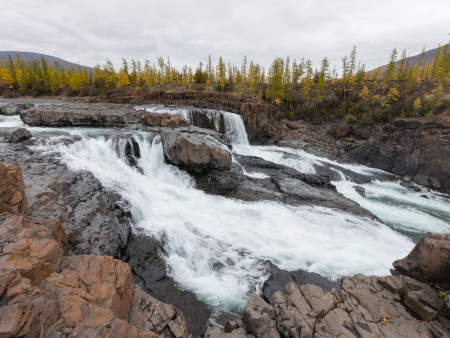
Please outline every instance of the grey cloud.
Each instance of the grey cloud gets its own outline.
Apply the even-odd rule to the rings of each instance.
[[[361,0],[284,0],[280,1],[246,0],[215,1],[211,0],[180,0],[154,1],[136,0],[126,3],[118,0],[62,1],[46,0],[37,2],[32,0],[5,1],[0,12],[0,49],[31,51],[53,55],[86,65],[92,65],[110,58],[116,65],[120,65],[122,57],[139,60],[153,59],[157,56],[170,56],[173,63],[179,66],[185,63],[195,66],[201,60],[205,61],[210,53],[216,61],[220,55],[235,64],[240,64],[244,54],[267,67],[275,57],[309,58],[318,66],[325,55],[330,61],[339,65],[343,56],[351,51],[353,44],[358,47],[359,57],[368,70],[386,62],[390,52],[395,46],[400,50],[405,48],[412,54],[418,53],[424,45],[429,48],[448,42],[450,3],[444,0],[421,1],[417,0],[380,0],[376,2]]]

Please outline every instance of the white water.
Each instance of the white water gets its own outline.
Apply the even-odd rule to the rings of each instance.
[[[393,261],[406,255],[413,248],[413,242],[387,226],[371,220],[350,215],[340,211],[316,207],[292,207],[272,202],[255,202],[249,203],[206,194],[194,188],[193,182],[187,174],[164,162],[163,152],[159,137],[148,133],[137,133],[133,136],[139,144],[141,151],[139,166],[143,169],[142,173],[126,164],[122,148],[99,134],[105,131],[93,129],[63,129],[72,134],[82,136],[81,141],[68,145],[59,144],[50,140],[33,148],[39,151],[58,151],[71,170],[89,170],[107,187],[117,191],[131,204],[136,226],[164,242],[167,253],[165,259],[171,275],[182,287],[192,291],[214,307],[231,309],[242,308],[250,294],[259,288],[267,276],[266,267],[267,259],[282,269],[292,270],[300,268],[334,278],[357,273],[384,275],[388,273]],[[303,171],[312,172],[315,156],[296,150],[280,149],[291,153],[287,158],[275,147],[254,147],[243,145],[235,146],[236,151],[265,158],[294,167]],[[0,126],[23,126],[17,117],[0,117]],[[427,224],[416,224],[418,231],[433,231],[443,226],[428,220]],[[366,173],[375,171],[363,166],[351,166]],[[343,190],[348,188],[350,183],[341,180]],[[436,208],[434,202],[426,200],[430,208]],[[368,195],[373,194],[365,185]],[[382,185],[378,193],[384,193]]]
[[[306,152],[302,150],[271,146],[234,146],[234,152],[250,156],[257,156],[273,162],[285,165],[304,173],[316,173],[313,163],[323,165],[323,162],[337,165],[355,172],[369,176],[375,179],[370,183],[360,184],[366,191],[366,198],[358,194],[354,188],[357,184],[347,179],[345,174],[335,168],[342,180],[332,182],[340,193],[356,202],[376,215],[384,222],[398,229],[411,232],[424,233],[450,232],[450,200],[448,196],[432,192],[423,187],[423,191],[419,192],[401,186],[399,181],[380,181],[375,178],[379,176],[393,176],[378,169],[371,168],[361,165],[339,163]],[[427,198],[422,197],[425,194]]]
[[[72,170],[89,170],[107,187],[118,191],[131,203],[136,226],[163,241],[167,252],[166,262],[171,269],[170,273],[181,286],[193,291],[212,306],[223,308],[242,308],[249,294],[259,288],[266,277],[265,261],[269,260],[281,268],[290,270],[301,268],[335,278],[357,272],[369,274],[387,274],[392,261],[407,254],[413,245],[411,241],[384,225],[368,219],[356,217],[336,210],[314,207],[291,207],[271,202],[249,203],[206,194],[194,188],[192,180],[187,174],[164,162],[162,147],[158,135],[150,142],[152,135],[142,134],[135,136],[141,150],[140,167],[144,170],[143,174],[127,165],[115,151],[113,143],[102,137],[86,137],[82,131],[77,131],[84,139],[71,145],[41,146],[36,149],[60,152],[64,160]]]

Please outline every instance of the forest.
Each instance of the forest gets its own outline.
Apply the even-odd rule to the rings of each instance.
[[[290,119],[326,120],[340,118],[348,121],[369,124],[385,122],[397,117],[409,117],[432,116],[444,111],[450,107],[450,52],[447,44],[438,47],[432,61],[425,61],[425,48],[414,65],[410,62],[405,49],[400,57],[396,48],[391,53],[386,66],[368,72],[358,60],[356,47],[347,55],[343,57],[339,73],[330,67],[330,63],[325,56],[319,67],[314,67],[311,60],[283,58],[276,58],[268,69],[244,57],[241,66],[233,65],[219,57],[217,65],[212,62],[212,56],[195,67],[186,65],[181,68],[174,67],[169,58],[159,57],[152,61],[123,60],[121,67],[117,70],[109,59],[90,70],[85,67],[63,68],[57,62],[49,64],[45,58],[23,61],[18,55],[0,60],[0,95],[7,96],[29,95],[36,96],[48,95],[61,96],[94,96],[103,97],[116,93],[139,96],[146,92],[154,90],[174,91],[181,90],[214,91],[226,92],[241,96],[249,96],[275,105]]]

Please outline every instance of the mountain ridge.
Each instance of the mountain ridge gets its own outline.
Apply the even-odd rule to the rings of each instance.
[[[21,60],[25,61],[36,60],[40,60],[42,56],[48,63],[52,64],[56,61],[62,68],[77,69],[79,65],[79,67],[88,71],[93,71],[92,67],[81,65],[65,60],[61,58],[45,54],[37,53],[33,52],[15,51],[0,51],[0,60],[6,59],[10,55],[13,59],[16,58],[16,54],[18,54]]]

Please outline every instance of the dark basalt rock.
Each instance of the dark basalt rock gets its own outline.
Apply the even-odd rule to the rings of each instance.
[[[346,198],[341,194],[337,192],[335,187],[327,176],[315,174],[303,174],[294,169],[281,165],[256,157],[249,156],[235,155],[240,164],[249,172],[257,173],[266,175],[266,178],[255,178],[244,175],[243,181],[234,189],[226,193],[225,196],[236,198],[247,201],[255,201],[266,200],[277,201],[293,205],[316,205],[339,209],[356,215],[373,218],[378,220],[379,219],[367,210],[361,207],[356,203]]]
[[[358,194],[365,198],[366,194],[366,192],[364,188],[360,186],[353,186],[353,187]]]
[[[123,260],[129,264],[132,270],[135,283],[139,285],[147,292],[163,302],[171,304],[178,308],[184,315],[188,328],[189,333],[194,337],[200,337],[204,331],[206,323],[212,314],[207,304],[197,299],[192,292],[181,290],[167,273],[167,268],[161,256],[164,252],[163,246],[158,241],[151,237],[144,234],[132,234],[122,257]]]
[[[340,281],[332,281],[316,273],[309,272],[302,270],[290,271],[280,270],[275,268],[275,271],[271,273],[268,279],[264,283],[262,291],[262,298],[271,305],[272,299],[272,295],[276,292],[280,291],[284,291],[287,284],[294,282],[299,285],[307,284],[311,284],[316,285],[320,287],[324,290],[329,292],[334,288],[339,291],[340,285]]]

